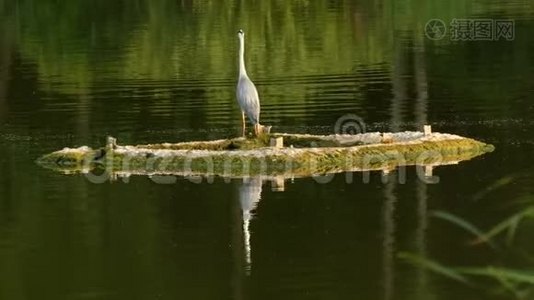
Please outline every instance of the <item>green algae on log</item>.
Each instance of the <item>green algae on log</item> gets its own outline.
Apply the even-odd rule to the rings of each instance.
[[[238,138],[206,141],[125,146],[116,145],[113,138],[108,138],[108,145],[94,150],[86,146],[78,148],[68,148],[45,155],[36,160],[41,166],[68,173],[77,172],[89,172],[99,169],[119,175],[141,174],[180,175],[222,176],[226,177],[267,176],[303,177],[331,173],[351,171],[390,170],[400,166],[417,165],[433,166],[458,163],[494,150],[493,146],[476,140],[451,134],[433,133],[426,135],[421,132],[377,133],[350,135],[314,135],[274,133],[257,138]],[[284,148],[269,147],[270,139],[283,137]]]

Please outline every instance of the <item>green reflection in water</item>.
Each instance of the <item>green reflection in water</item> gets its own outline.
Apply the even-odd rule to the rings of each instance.
[[[422,40],[424,24],[431,18],[449,19],[464,16],[473,11],[468,1],[341,1],[335,4],[324,1],[264,1],[255,3],[244,1],[195,1],[178,3],[174,1],[116,1],[110,4],[106,1],[77,1],[61,2],[45,0],[41,1],[18,1],[17,18],[20,46],[25,57],[36,62],[45,86],[65,92],[73,92],[90,87],[94,81],[143,79],[158,80],[200,80],[208,78],[234,79],[236,72],[236,29],[243,28],[247,34],[247,57],[251,74],[259,78],[270,78],[350,72],[362,64],[378,64],[391,63],[394,40],[400,33]]]

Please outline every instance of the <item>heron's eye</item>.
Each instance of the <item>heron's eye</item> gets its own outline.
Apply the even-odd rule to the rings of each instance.
[[[240,34],[243,34],[243,31],[241,29],[237,32]]]

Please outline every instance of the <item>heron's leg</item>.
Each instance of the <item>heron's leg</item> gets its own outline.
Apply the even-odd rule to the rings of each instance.
[[[246,134],[245,125],[246,125],[245,118],[245,114],[246,113],[242,112],[242,135],[244,138]]]

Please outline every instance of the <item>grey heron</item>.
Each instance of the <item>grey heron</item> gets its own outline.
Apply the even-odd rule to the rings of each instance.
[[[256,136],[260,135],[263,132],[269,132],[270,126],[265,127],[261,125],[259,121],[260,113],[260,102],[257,90],[254,84],[250,79],[247,74],[244,61],[244,32],[240,29],[238,32],[238,36],[240,44],[239,53],[239,74],[236,94],[238,103],[242,113],[242,133],[245,137],[245,114],[254,126],[254,132]]]

